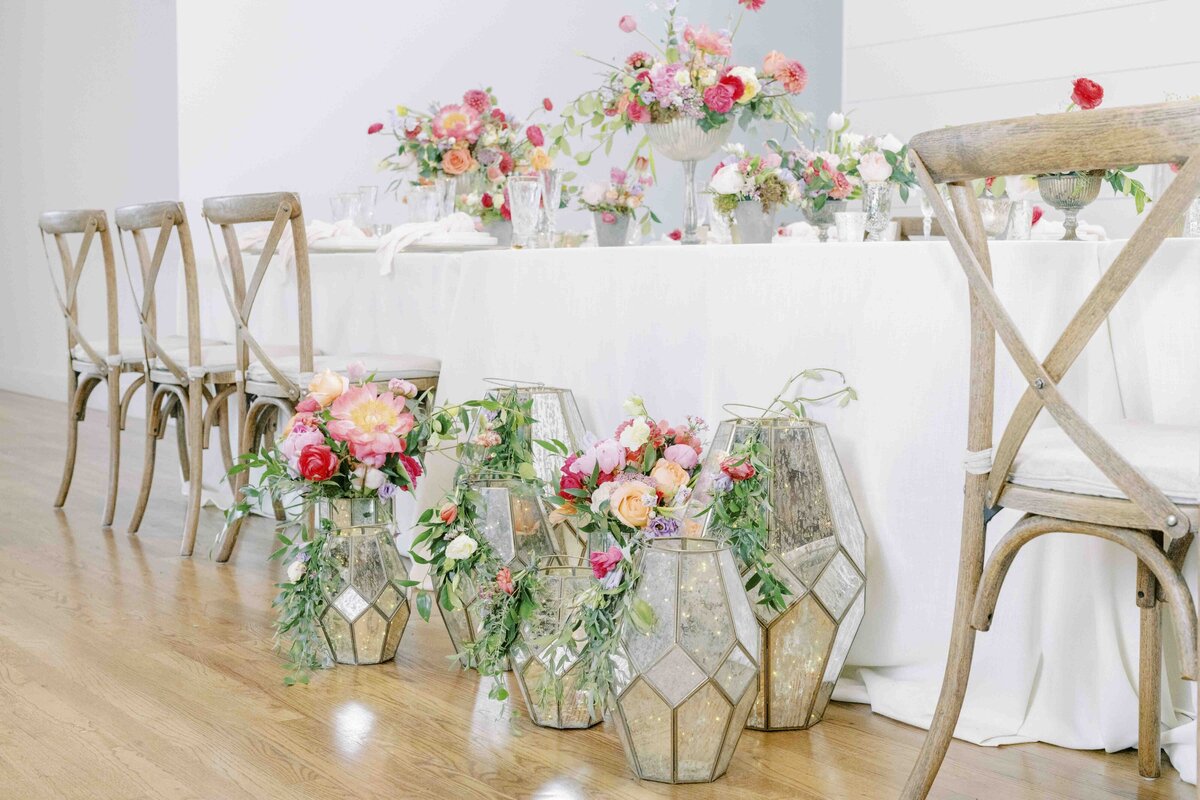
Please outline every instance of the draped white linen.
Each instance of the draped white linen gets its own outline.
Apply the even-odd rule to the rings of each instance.
[[[372,253],[312,254],[315,340],[325,351],[413,352],[443,359],[439,400],[461,401],[481,394],[485,376],[537,381],[573,389],[589,428],[605,434],[620,420],[622,398],[637,391],[656,415],[671,419],[698,412],[714,423],[726,402],[763,403],[800,368],[824,366],[844,370],[862,398],[846,409],[815,409],[814,416],[828,423],[869,535],[867,611],[836,697],[870,703],[877,713],[927,727],[935,705],[948,640],[959,543],[969,357],[967,287],[958,264],[944,241],[870,244],[554,250],[398,255],[391,275],[382,276]],[[1007,579],[991,633],[980,634],[971,684],[957,736],[983,745],[1038,740],[1070,747],[1117,750],[1137,745],[1137,630],[1133,557],[1114,545],[1081,537],[1050,536],[1027,547]],[[1200,241],[1169,240],[1068,375],[1063,390],[1093,420],[1135,419],[1200,426],[1200,334],[1194,320],[1200,293]],[[993,246],[995,284],[1034,349],[1044,355],[1123,243],[1002,242]],[[1165,743],[1183,777],[1194,782],[1193,725],[1178,710],[1194,713],[1194,686],[1169,678],[1164,689]],[[290,341],[294,335],[294,298],[282,269],[264,283],[254,326],[262,341]],[[1024,385],[1000,348],[996,424],[1002,424]],[[233,335],[208,263],[205,276],[205,335]],[[428,505],[446,487],[451,470],[434,463],[416,501]],[[992,522],[993,542],[1016,519],[1010,511]],[[1168,643],[1167,675],[1178,676],[1173,643]]]

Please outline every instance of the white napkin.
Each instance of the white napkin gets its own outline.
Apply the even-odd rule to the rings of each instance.
[[[1045,219],[1044,217],[1032,228],[1031,239],[1036,240],[1061,240],[1065,232],[1062,221]],[[1079,219],[1076,233],[1079,239],[1090,241],[1103,241],[1107,240],[1106,230],[1101,226],[1087,223],[1083,220]]]
[[[444,218],[433,222],[424,222],[408,223],[397,226],[382,238],[376,252],[381,275],[387,275],[391,273],[395,255],[418,241],[433,234],[446,234],[476,231],[474,219],[465,213],[456,212]]]
[[[366,234],[351,219],[332,223],[315,220],[306,225],[306,241],[310,245],[319,240],[338,238],[367,238]],[[264,246],[270,230],[267,225],[238,236],[239,248],[243,250],[260,249]],[[289,277],[294,276],[295,266],[294,247],[292,237],[285,231],[278,244],[277,252],[284,260],[285,269]]]
[[[819,233],[817,228],[803,221],[797,221],[779,228],[776,235],[773,239],[773,243],[794,243],[819,241]],[[836,231],[831,225],[830,238],[836,238]]]

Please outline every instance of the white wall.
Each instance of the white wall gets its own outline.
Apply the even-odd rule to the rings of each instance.
[[[851,0],[845,8],[844,105],[853,112],[856,128],[868,132],[892,131],[902,138],[939,126],[1065,110],[1074,77],[1089,76],[1105,87],[1104,106],[1121,106],[1164,101],[1169,93],[1182,96],[1200,94],[1200,58],[1195,39],[1200,26],[1200,3],[1195,0],[1020,0],[982,3],[954,0]],[[1126,235],[1137,223],[1131,200],[1114,197],[1106,187],[1099,200],[1082,215],[1107,226],[1111,235]],[[1162,188],[1160,171],[1143,169],[1139,176],[1151,190]]]
[[[329,196],[365,183],[386,186],[393,176],[375,170],[392,138],[365,136],[366,128],[398,103],[424,108],[435,101],[458,102],[464,89],[492,86],[505,110],[525,116],[547,96],[560,106],[598,82],[596,65],[577,56],[580,50],[596,57],[623,59],[630,51],[651,49],[642,37],[621,32],[616,24],[621,13],[634,13],[651,36],[657,39],[661,22],[641,3],[557,3],[522,0],[446,0],[434,3],[398,3],[393,0],[372,0],[344,5],[334,14],[323,0],[209,1],[179,4],[180,187],[190,207],[212,194],[293,189],[301,192],[309,218],[329,219]],[[811,82],[799,102],[824,116],[839,103],[841,79],[841,3],[824,0],[774,0],[756,14],[747,14],[735,41],[735,57],[756,64],[769,49],[781,49],[806,64]],[[660,187],[651,194],[650,205],[661,212],[668,230],[680,226],[682,182],[678,167],[668,164],[659,166]],[[732,0],[683,0],[689,18],[721,27],[736,6]],[[606,176],[609,164],[625,164],[624,151],[617,149],[610,162],[597,157],[584,174]],[[398,219],[399,209],[390,205],[380,217]],[[760,143],[767,133],[750,137]]]
[[[178,191],[176,117],[175,6],[173,0],[112,0],[102,3],[67,0],[0,0],[0,240],[5,244],[0,269],[0,388],[51,397],[63,397],[65,382],[65,328],[53,296],[37,229],[38,214],[47,209],[102,208],[110,213],[118,205],[176,197]],[[102,274],[98,243],[84,273],[96,279]],[[123,330],[137,334],[131,303],[123,305]],[[84,331],[103,331],[102,312],[95,328],[85,314]],[[99,283],[86,282],[80,294],[88,301]],[[128,287],[122,274],[117,287],[125,296]]]

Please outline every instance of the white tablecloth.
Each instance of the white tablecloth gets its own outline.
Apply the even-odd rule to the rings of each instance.
[[[818,409],[813,415],[828,423],[869,536],[867,612],[837,696],[871,703],[876,712],[926,727],[935,705],[949,633],[959,541],[968,376],[968,291],[959,265],[944,241],[871,244],[501,251],[463,254],[400,254],[391,275],[381,277],[372,253],[312,255],[315,342],[327,351],[415,352],[443,359],[439,400],[459,401],[480,395],[485,376],[534,380],[573,389],[589,428],[605,434],[619,421],[623,397],[640,392],[654,415],[673,419],[696,412],[715,422],[726,402],[764,403],[800,368],[824,366],[845,370],[862,399],[844,410]],[[992,632],[980,636],[971,685],[957,736],[990,745],[1035,740],[1078,748],[1121,749],[1136,745],[1137,630],[1133,556],[1105,542],[1064,536],[1043,538],[1023,551],[1004,587]],[[1069,374],[1063,388],[1081,411],[1095,420],[1129,417],[1200,425],[1200,340],[1194,317],[1200,295],[1200,241],[1170,240]],[[993,246],[995,283],[1034,348],[1046,352],[1122,243],[1012,242]],[[265,342],[294,341],[294,295],[281,268],[263,284],[253,326]],[[1187,755],[1194,727],[1174,709],[1194,709],[1192,685],[1168,679],[1163,719],[1182,774],[1194,781],[1194,758]],[[233,334],[208,263],[203,281],[205,334]],[[1000,348],[996,423],[1001,426],[1024,385]],[[434,465],[417,501],[430,503],[448,482],[449,467]],[[1016,517],[1007,511],[992,523],[994,541]],[[1170,650],[1167,675],[1179,674]]]

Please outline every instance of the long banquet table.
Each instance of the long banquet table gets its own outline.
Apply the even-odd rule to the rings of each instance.
[[[924,728],[932,717],[947,645],[957,562],[967,403],[968,313],[966,281],[946,242],[907,242],[473,252],[397,255],[390,275],[381,275],[374,253],[312,252],[315,341],[328,352],[416,352],[442,358],[439,400],[459,401],[480,395],[487,377],[533,380],[573,389],[589,428],[603,435],[620,420],[622,398],[639,392],[655,416],[676,419],[693,412],[716,422],[725,402],[767,402],[790,375],[808,366],[843,369],[861,397],[847,409],[815,408],[812,415],[828,423],[869,535],[867,611],[836,697],[868,703],[878,712]],[[1114,545],[1084,537],[1044,537],[1026,549],[1007,580],[992,632],[979,637],[975,668],[957,736],[983,745],[1038,740],[1076,748],[1123,749],[1137,744],[1135,559]],[[1068,397],[1092,420],[1129,418],[1200,426],[1200,329],[1194,317],[1200,295],[1200,241],[1168,240],[1063,383]],[[999,242],[992,247],[995,284],[1034,348],[1044,354],[1120,248],[1121,242]],[[1164,742],[1185,779],[1194,781],[1194,686],[1172,678],[1164,686]],[[295,341],[294,280],[281,263],[265,280],[252,326],[262,342]],[[233,330],[209,262],[202,266],[203,331],[231,338]],[[1001,349],[998,362],[997,425],[1014,404],[1024,384]],[[416,500],[428,504],[448,485],[450,468],[435,463]],[[992,523],[993,542],[1015,518],[1007,511]],[[1169,643],[1166,674],[1179,675]]]

